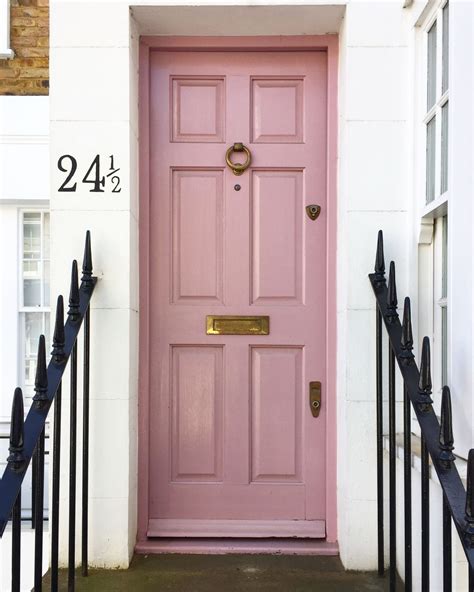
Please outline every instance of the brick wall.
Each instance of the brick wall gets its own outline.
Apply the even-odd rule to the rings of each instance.
[[[49,91],[49,0],[11,0],[11,38],[10,45],[16,55],[12,60],[0,59],[0,95],[47,95]]]

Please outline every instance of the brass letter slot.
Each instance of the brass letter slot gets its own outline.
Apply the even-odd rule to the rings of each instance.
[[[269,326],[270,320],[269,316],[209,316],[207,318],[207,329],[206,333],[209,335],[269,335]]]
[[[309,387],[310,393],[309,391],[310,399],[310,404],[311,410],[313,417],[318,417],[320,412],[321,406],[321,381],[314,381],[310,383]]]

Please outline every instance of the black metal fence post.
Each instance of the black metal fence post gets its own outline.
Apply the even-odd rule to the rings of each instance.
[[[382,315],[378,308],[376,311],[376,435],[377,457],[377,521],[378,543],[378,572],[379,576],[383,576],[385,568],[384,563],[384,487],[383,464],[383,374],[382,369],[383,365],[382,358]],[[377,286],[385,285],[385,266],[383,244],[383,232],[379,231],[378,236],[376,258],[374,267]]]
[[[411,592],[412,588],[412,494],[411,471],[412,462],[411,455],[411,405],[406,386],[404,383],[403,394],[403,430],[404,452],[404,531],[405,557],[405,592]],[[406,297],[404,303],[404,311],[402,324],[401,349],[400,357],[405,365],[409,365],[413,363],[414,356],[412,352],[413,348],[413,338],[411,318],[411,306],[410,299]]]
[[[10,430],[9,456],[7,460],[13,470],[18,471],[24,470],[25,462],[25,458],[23,453],[24,443],[24,408],[23,397],[21,389],[17,388],[14,393],[12,408]],[[12,592],[20,592],[21,578],[21,492],[20,489],[14,504],[12,514],[12,561],[11,565],[12,587]]]
[[[74,592],[75,588],[75,561],[76,527],[76,475],[77,445],[77,340],[74,344],[71,357],[70,376],[70,447],[69,470],[69,530],[68,553],[68,592]],[[71,281],[68,316],[69,320],[73,323],[79,321],[79,305],[80,301],[78,279],[78,271],[77,262],[75,259],[72,266]]]
[[[61,441],[62,392],[62,380],[57,389],[54,406],[53,462],[52,491],[51,534],[51,592],[58,592],[59,587],[58,578],[59,538],[59,511],[60,477]],[[65,344],[64,321],[64,305],[63,298],[60,294],[57,301],[55,325],[53,340],[52,360],[56,366],[60,367],[65,364],[66,359],[64,349]]]
[[[37,463],[36,485],[35,496],[35,555],[34,580],[35,592],[41,592],[42,588],[43,538],[44,512],[44,473],[45,451],[45,429],[43,425],[36,449]],[[41,335],[39,341],[35,382],[35,395],[33,398],[33,405],[41,410],[49,403],[48,394],[48,381],[46,361],[46,357],[45,336]]]
[[[88,575],[88,518],[89,512],[88,501],[89,479],[89,434],[90,392],[90,308],[88,308],[84,318],[84,347],[83,378],[83,438],[82,449],[83,453],[82,460],[82,563],[81,561],[82,575],[84,577]],[[86,240],[83,261],[81,282],[84,287],[89,290],[93,289],[92,271],[93,267],[92,260],[90,231],[86,235]]]
[[[396,591],[396,542],[397,538],[396,533],[396,398],[395,375],[395,354],[393,349],[389,344],[389,358],[388,362],[389,384],[389,532],[390,578],[390,592]],[[398,319],[397,306],[397,296],[395,272],[395,264],[391,260],[389,271],[389,275],[387,297],[387,308],[386,317],[390,323]]]

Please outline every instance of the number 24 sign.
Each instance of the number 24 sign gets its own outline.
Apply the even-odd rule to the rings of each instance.
[[[91,184],[90,192],[99,193],[103,193],[110,188],[112,193],[120,193],[121,189],[120,185],[121,181],[120,176],[120,168],[116,168],[114,162],[114,154],[108,157],[110,166],[105,174],[102,174],[100,155],[96,155],[82,179],[82,184]],[[66,178],[60,186],[57,192],[76,192],[77,188],[76,174],[78,167],[77,159],[73,156],[68,154],[63,154],[59,159],[57,164],[58,168],[61,172],[66,173]]]

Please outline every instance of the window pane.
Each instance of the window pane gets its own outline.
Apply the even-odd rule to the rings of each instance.
[[[441,130],[441,193],[444,193],[448,188],[448,126],[449,122],[448,115],[448,102],[442,107]]]
[[[441,338],[441,372],[442,386],[446,385],[448,381],[447,371],[448,363],[448,342],[447,319],[447,307],[443,306],[441,310],[442,314],[442,325],[441,329],[442,333]]]
[[[41,214],[28,214],[24,213],[23,234],[23,259],[38,259],[41,255]]]
[[[442,298],[447,298],[448,278],[448,221],[447,216],[443,216],[442,223],[442,295],[441,293]]]
[[[44,273],[43,278],[43,303],[45,307],[50,307],[50,261],[44,261],[43,266]]]
[[[23,306],[41,306],[41,261],[23,261]]]
[[[426,202],[429,203],[435,198],[435,173],[436,151],[436,119],[434,116],[427,125],[426,150]]]
[[[437,40],[437,27],[436,20],[428,32],[427,70],[427,110],[429,110],[434,104],[436,100],[436,62]]]
[[[442,49],[443,53],[442,64],[442,91],[443,93],[448,89],[449,85],[449,2],[443,7],[443,45]]]
[[[36,360],[39,336],[40,336],[43,330],[43,313],[24,313],[24,329],[25,341],[24,345],[25,349],[25,386],[33,386],[35,377],[36,367]]]
[[[49,213],[45,213],[43,219],[43,256],[46,260],[50,258],[50,217]]]

